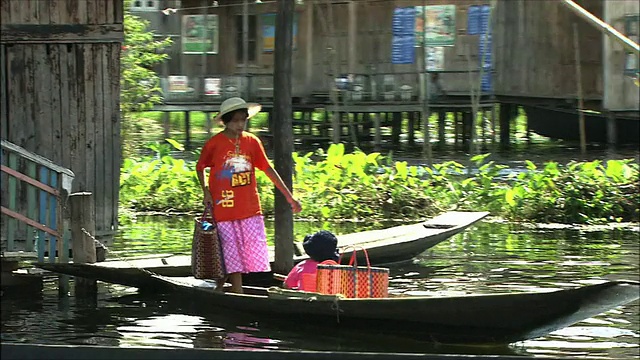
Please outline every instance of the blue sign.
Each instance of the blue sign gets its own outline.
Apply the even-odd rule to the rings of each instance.
[[[391,58],[393,64],[410,64],[414,63],[415,53],[414,45],[415,41],[415,34],[414,30],[415,26],[415,7],[405,7],[403,8],[395,8],[392,21],[392,30],[393,34],[392,41],[392,54]]]
[[[409,35],[407,36],[394,36],[392,39],[392,54],[391,58],[393,64],[410,64],[414,63],[415,54],[415,50],[414,46],[415,40],[413,35]]]
[[[480,6],[470,6],[468,10],[467,17],[467,35],[478,35],[480,31]]]
[[[492,38],[491,34],[480,35],[479,42],[479,55],[481,63],[485,67],[492,67]]]
[[[482,5],[484,6],[480,6],[479,17],[479,34],[483,34],[490,33],[491,31],[489,21],[489,17],[491,10],[490,6],[486,5]]]

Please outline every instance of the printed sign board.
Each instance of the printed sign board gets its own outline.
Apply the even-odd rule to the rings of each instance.
[[[182,18],[182,34],[181,41],[183,54],[218,54],[218,35],[219,30],[218,15],[205,15],[184,15]]]

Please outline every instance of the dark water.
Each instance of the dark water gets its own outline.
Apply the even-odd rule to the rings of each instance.
[[[438,353],[447,354],[506,354],[532,357],[599,358],[631,359],[640,356],[640,305],[638,301],[612,310],[540,338],[499,347],[455,347],[400,339],[380,328],[379,334],[336,334],[326,331],[320,332],[302,319],[281,322],[261,321],[245,314],[213,308],[205,314],[196,312],[186,305],[155,294],[139,294],[135,289],[100,283],[97,303],[74,296],[58,298],[57,281],[51,279],[45,286],[41,297],[37,298],[15,295],[2,297],[2,342],[20,342],[58,344],[88,344],[126,347],[147,346],[239,349],[246,348]],[[638,226],[623,229],[593,228],[589,230],[547,229],[484,221],[466,232],[438,245],[412,261],[391,266],[390,291],[413,295],[509,292],[551,288],[569,288],[607,279],[640,280]],[[159,253],[187,253],[192,229],[191,219],[159,219],[139,218],[137,222],[122,229],[121,237],[111,245],[112,257]],[[354,225],[296,223],[297,237],[322,227],[341,233],[353,231]]]

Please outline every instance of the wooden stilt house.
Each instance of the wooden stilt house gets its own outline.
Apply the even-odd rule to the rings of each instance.
[[[75,174],[72,191],[88,191],[94,193],[97,236],[111,236],[116,232],[121,154],[120,147],[119,82],[119,59],[123,37],[123,1],[117,0],[0,0],[1,32],[0,55],[2,111],[0,121],[0,135],[2,139],[48,159],[59,166],[72,170]],[[16,236],[27,241],[33,236],[21,225]],[[7,218],[3,215],[3,240],[7,236],[5,229]],[[7,198],[3,184],[3,207]],[[26,205],[26,194],[21,194],[20,199]]]

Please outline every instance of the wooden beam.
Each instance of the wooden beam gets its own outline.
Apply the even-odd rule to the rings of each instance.
[[[36,24],[22,24],[18,25],[4,25],[0,26],[0,43],[42,43],[46,42],[63,43],[86,43],[123,42],[124,38],[123,28],[122,24],[91,25],[81,24],[36,25]]]
[[[19,172],[1,164],[0,169],[1,171],[13,176],[38,188],[54,195],[59,197],[60,193],[58,190],[51,187],[45,184]]]
[[[48,233],[53,236],[58,237],[60,236],[59,233],[52,229],[33,220],[22,215],[7,208],[2,205],[1,210],[2,213],[29,225],[37,229]]]
[[[571,0],[561,0],[561,3],[577,15],[595,27],[601,32],[611,36],[616,41],[620,43],[625,49],[627,51],[636,53],[636,55],[640,55],[640,46],[636,43],[618,31],[610,25],[589,12],[582,7]]]

